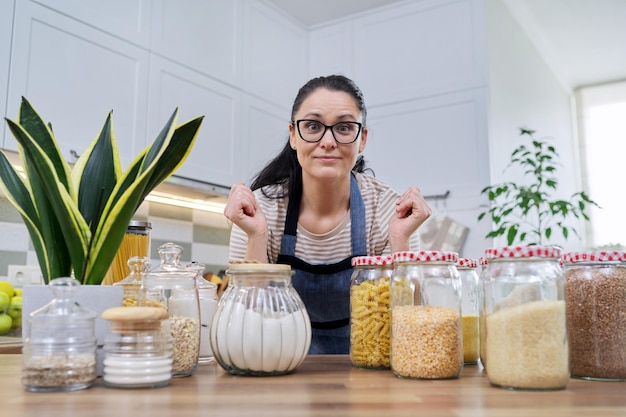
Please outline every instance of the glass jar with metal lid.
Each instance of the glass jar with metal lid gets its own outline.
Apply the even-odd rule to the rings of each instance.
[[[130,273],[128,262],[131,257],[150,257],[150,239],[152,226],[150,222],[133,220],[129,224],[119,248],[114,258],[108,271],[103,280],[103,284],[110,285],[120,281],[127,277]]]
[[[260,376],[281,375],[293,371],[304,359],[308,353],[311,341],[311,329],[310,320],[304,304],[291,283],[292,272],[289,265],[275,264],[243,263],[231,264],[226,272],[229,278],[227,288],[222,295],[218,304],[211,327],[210,335],[211,345],[217,363],[229,373],[237,375],[251,375]]]
[[[464,362],[465,365],[472,365],[477,364],[480,354],[480,336],[479,332],[480,322],[480,306],[482,301],[477,268],[478,264],[476,260],[471,258],[462,258],[458,260],[456,265],[458,270],[461,282],[461,300]]]
[[[350,317],[350,358],[354,366],[366,368],[390,368],[390,334],[391,330],[390,289],[390,280],[393,270],[393,256],[387,256],[361,256],[352,258],[353,273],[351,278],[350,301],[351,312]]]
[[[566,287],[567,328],[568,332],[571,376],[591,380],[626,381],[626,253],[621,251],[589,251],[587,252],[569,252],[562,257]]]
[[[458,259],[458,254],[454,252],[436,251],[419,251],[417,252],[399,252],[394,254],[394,266],[391,284],[392,327],[391,338],[391,369],[396,376],[407,378],[424,379],[439,379],[456,378],[460,375],[463,365],[462,327],[461,320],[461,283],[455,263]]]
[[[486,372],[491,384],[502,388],[534,390],[552,390],[565,388],[569,380],[568,349],[566,326],[565,283],[559,261],[561,253],[560,248],[548,246],[513,246],[487,249],[484,253],[489,262],[483,275],[485,335]]]

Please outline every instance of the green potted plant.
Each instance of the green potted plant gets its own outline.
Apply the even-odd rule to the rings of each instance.
[[[565,221],[572,218],[589,220],[588,211],[589,206],[599,207],[584,191],[576,192],[567,200],[554,198],[552,194],[557,190],[558,182],[556,175],[559,156],[554,146],[546,140],[535,139],[533,130],[520,128],[520,135],[531,139],[530,145],[522,144],[512,152],[510,162],[506,169],[513,167],[521,168],[529,184],[523,185],[512,181],[486,187],[480,192],[488,197],[489,203],[479,215],[478,220],[489,218],[494,226],[493,230],[487,234],[485,238],[495,238],[504,236],[508,245],[518,244],[543,245],[548,244],[554,233],[561,233],[566,241],[572,232],[579,237],[577,230]]]
[[[203,117],[198,117],[177,126],[178,109],[175,110],[155,140],[139,154],[126,170],[122,172],[117,145],[112,125],[112,117],[110,112],[99,134],[71,167],[62,156],[51,126],[45,122],[26,98],[22,98],[17,122],[7,119],[8,125],[18,144],[18,150],[24,171],[23,176],[12,166],[4,152],[0,152],[0,187],[10,201],[18,210],[26,225],[46,283],[55,278],[72,275],[83,284],[100,284],[106,273],[121,243],[127,227],[138,207],[152,190],[170,176],[187,158],[196,139]]]

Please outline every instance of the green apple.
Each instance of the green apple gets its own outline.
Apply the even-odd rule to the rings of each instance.
[[[9,315],[5,314],[0,314],[0,335],[2,335],[10,332],[11,330],[12,323],[12,319]]]
[[[14,296],[15,295],[15,291],[14,287],[11,282],[5,281],[0,281],[0,292],[4,292],[10,298]]]
[[[6,293],[2,292],[0,292],[0,313],[5,313],[10,304],[11,300],[11,296],[10,298]]]
[[[20,296],[21,298],[22,294],[22,290],[23,292],[22,288],[14,288],[14,292],[15,292],[14,296]]]
[[[7,314],[12,317],[13,320],[21,320],[22,314],[22,297],[20,296],[14,296],[11,300],[10,304],[7,311]]]

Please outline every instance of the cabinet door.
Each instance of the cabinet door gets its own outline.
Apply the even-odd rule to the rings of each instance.
[[[0,1],[0,97],[6,98],[7,94],[7,89],[11,48],[11,39],[13,27],[13,18],[14,0],[8,1]],[[0,115],[6,117],[6,99],[0,100]],[[0,129],[0,144],[4,144],[4,136],[7,129],[3,119],[2,127]]]
[[[240,152],[244,145],[240,141],[240,123],[236,123],[236,116],[240,110],[240,92],[229,86],[191,70],[186,67],[153,55],[150,73],[150,98],[148,124],[148,140],[155,138],[175,108],[179,107],[179,124],[200,115],[205,117],[195,144],[186,162],[177,171],[175,175],[225,186],[230,186],[236,174],[241,171],[242,159]]]
[[[115,133],[123,166],[127,166],[143,147],[137,147],[137,138],[145,138],[148,67],[148,52],[101,31],[27,0],[16,3],[15,30],[12,49],[8,99],[8,115],[13,119],[17,117],[21,96],[27,97],[46,121],[51,123],[63,154],[68,160],[73,161],[73,153],[80,154],[97,135],[104,123],[108,112],[112,110]],[[15,150],[17,146],[15,140],[6,136],[5,147]]]

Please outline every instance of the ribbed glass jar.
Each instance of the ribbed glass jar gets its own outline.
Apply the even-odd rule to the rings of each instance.
[[[391,308],[390,281],[393,270],[393,256],[366,256],[354,257],[352,261],[353,271],[351,279],[350,300],[351,311],[350,316],[350,359],[354,366],[365,368],[390,368],[390,362]]]
[[[591,380],[626,381],[626,253],[619,251],[591,251],[566,253],[562,258],[566,283],[566,302],[571,376]]]
[[[220,298],[211,328],[211,346],[217,363],[229,373],[237,375],[247,375],[266,376],[286,374],[294,370],[306,358],[311,342],[311,328],[309,316],[301,299],[291,284],[292,273],[289,265],[271,264],[242,263],[230,265],[228,271],[228,286]]]
[[[391,341],[391,369],[396,376],[405,378],[424,379],[441,379],[456,378],[460,375],[463,365],[462,327],[461,320],[461,283],[455,263],[458,259],[458,254],[454,252],[421,251],[417,252],[399,252],[394,254],[394,267],[391,285],[392,324]]]
[[[484,276],[485,355],[486,359],[485,365],[490,384],[508,389],[551,390],[566,388],[569,378],[568,349],[566,325],[565,282],[559,262],[560,248],[547,246],[515,246],[487,249],[485,253],[488,263]]]

